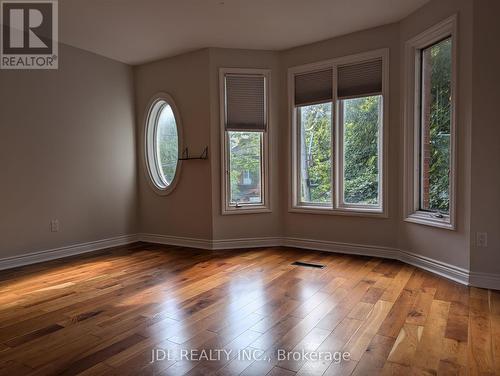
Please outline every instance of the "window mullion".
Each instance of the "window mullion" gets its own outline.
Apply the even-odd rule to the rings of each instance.
[[[384,120],[385,116],[385,110],[384,112],[385,102],[386,98],[383,95],[379,104],[379,116],[377,148],[378,160],[378,167],[379,171],[378,178],[378,204],[380,208],[383,208],[385,204],[385,198],[383,193],[386,188],[385,185],[385,176],[383,176],[389,172],[384,169],[385,158],[387,158],[386,152],[383,141],[385,136],[384,134],[386,131],[386,125]]]
[[[415,91],[415,109],[414,120],[418,127],[414,126],[413,136],[415,137],[413,144],[414,164],[413,199],[413,211],[418,211],[420,206],[420,168],[421,130],[421,89],[421,58],[420,53],[416,50],[415,59],[415,82],[418,87]]]
[[[336,161],[337,169],[336,167],[337,175],[336,174],[337,199],[336,200],[337,208],[341,208],[345,206],[344,201],[344,159],[344,150],[343,127],[343,104],[341,100],[337,100],[336,109],[337,113],[336,120],[336,133],[337,137],[336,148]]]
[[[297,107],[295,111],[296,121],[297,125],[295,129],[295,162],[294,160],[295,166],[295,191],[296,189],[295,196],[296,204],[301,204],[302,200],[301,181],[302,177],[301,164],[301,153],[300,155],[301,147],[301,143],[302,141],[300,136],[302,127],[301,114],[301,107]]]
[[[261,204],[266,206],[269,198],[267,197],[268,193],[267,188],[269,183],[266,178],[267,177],[267,173],[269,166],[268,151],[269,153],[268,146],[268,132],[260,132],[260,148],[261,152],[260,159],[260,172],[261,180],[260,184],[261,184],[260,188],[261,192]]]
[[[339,204],[338,198],[339,196],[339,188],[337,176],[338,176],[338,141],[337,143],[338,135],[338,121],[339,117],[338,98],[338,80],[337,67],[335,64],[332,68],[333,72],[332,83],[332,94],[331,129],[331,161],[332,159],[331,168],[331,195],[332,209],[338,208]]]
[[[226,209],[228,209],[231,205],[231,201],[230,180],[230,173],[231,169],[230,160],[230,141],[228,131],[224,131],[225,156],[225,169],[224,174],[225,172],[224,184],[225,184],[223,188],[225,192],[225,201]]]

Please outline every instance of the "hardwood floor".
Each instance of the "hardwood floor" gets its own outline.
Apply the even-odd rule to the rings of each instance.
[[[174,247],[140,244],[76,258],[49,262],[0,273],[0,375],[209,375],[407,375],[411,374],[474,375],[500,375],[500,292],[466,287],[399,262],[373,258],[281,248],[211,252]],[[297,260],[326,264],[324,269],[291,266]],[[157,349],[156,355],[168,359],[152,362],[152,349]],[[320,360],[302,357],[314,353]],[[289,355],[288,359],[278,358],[279,352]],[[339,362],[337,356],[348,356],[348,360]]]

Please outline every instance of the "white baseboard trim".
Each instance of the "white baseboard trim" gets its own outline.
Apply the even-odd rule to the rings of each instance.
[[[140,234],[140,240],[144,242],[167,245],[179,246],[184,247],[211,250],[237,249],[244,248],[253,248],[275,246],[281,246],[281,238],[277,237],[244,238],[234,239],[226,239],[214,240],[195,238],[183,237],[155,234]]]
[[[349,254],[353,254],[376,257],[399,260],[403,262],[445,277],[460,283],[468,285],[469,281],[469,275],[467,270],[436,260],[394,248],[379,246],[364,245],[305,239],[289,238],[284,238],[284,245],[293,247]]]
[[[216,250],[250,248],[280,246],[308,249],[321,251],[360,255],[398,260],[466,285],[492,289],[500,290],[500,274],[475,272],[410,252],[390,247],[365,245],[289,237],[270,237],[227,239],[214,240],[143,233],[139,234],[127,235],[73,245],[17,256],[0,259],[0,270],[10,269],[16,267],[48,261],[133,243],[139,241],[151,243],[209,250]]]
[[[143,233],[139,235],[140,241],[150,243],[168,245],[184,247],[190,248],[205,249],[212,249],[212,241],[208,239],[193,238],[187,237],[182,237],[157,234]]]
[[[236,248],[252,248],[267,247],[280,246],[283,240],[279,237],[262,237],[260,238],[248,238],[230,239],[216,240],[212,240],[212,250],[220,250]]]
[[[282,239],[282,245],[290,247],[332,252],[378,257],[394,259],[399,251],[395,249],[387,247],[364,245],[336,242],[329,241],[287,237]]]
[[[446,263],[428,257],[405,251],[400,250],[397,259],[403,262],[417,267],[431,272],[449,279],[453,280],[462,284],[469,285],[469,270]]]
[[[500,290],[500,275],[496,274],[480,272],[471,272],[469,279],[469,284],[473,286],[491,289]]]
[[[31,253],[23,255],[4,258],[0,259],[0,270],[10,269],[16,267],[28,265],[72,256],[104,249],[129,244],[139,241],[139,235],[135,234],[136,235],[126,235],[105,239],[77,244],[41,251]]]
[[[330,252],[378,257],[398,260],[452,280],[462,284],[500,290],[500,275],[471,273],[466,269],[427,257],[395,248],[381,246],[365,245],[289,237],[277,237],[247,238],[223,240],[216,240],[183,238],[160,235],[142,234],[141,240],[147,242],[198,248],[210,250],[248,248],[276,246],[284,246]]]

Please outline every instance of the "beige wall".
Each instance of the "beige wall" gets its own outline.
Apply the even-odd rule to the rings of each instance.
[[[500,11],[500,2],[496,0],[481,0],[474,3],[473,89],[473,105],[471,195],[472,199],[471,206],[471,232],[473,240],[476,232],[488,232],[488,248],[478,248],[472,241],[471,256],[471,269],[476,272],[499,273],[500,263],[500,124],[499,115],[500,91],[500,51],[499,47],[500,25],[498,18]]]
[[[134,130],[133,85],[132,69],[126,65],[61,44],[59,70],[47,71],[0,71],[0,258],[134,233],[136,229],[136,176]],[[60,232],[49,232],[50,219],[60,219]]]
[[[184,144],[193,154],[200,153],[205,146],[210,146],[209,52],[205,49],[133,68],[134,70],[136,96],[137,130],[138,140],[139,216],[142,232],[165,235],[206,239],[212,239],[212,212],[211,195],[212,195],[210,162],[205,160],[195,160],[182,162],[178,184],[168,196],[159,196],[148,183],[142,150],[144,127],[144,120],[148,103],[154,94],[165,91],[172,96],[180,113]],[[209,153],[211,161],[213,151],[210,147]]]

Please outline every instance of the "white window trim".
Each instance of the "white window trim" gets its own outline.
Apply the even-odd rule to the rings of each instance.
[[[409,40],[405,44],[405,70],[404,93],[405,97],[404,110],[404,203],[404,221],[452,230],[456,230],[456,131],[457,65],[457,16],[453,15]],[[419,178],[420,163],[419,159],[420,121],[420,113],[417,109],[420,100],[419,93],[419,83],[420,71],[419,66],[420,56],[420,50],[451,35],[452,41],[452,63],[451,86],[452,97],[451,106],[451,138],[450,143],[451,147],[450,164],[450,194],[449,215],[438,218],[435,214],[419,210],[419,197],[420,193]]]
[[[388,158],[389,101],[389,48],[385,48],[347,56],[314,63],[288,68],[288,100],[290,132],[289,169],[289,212],[302,213],[369,217],[388,218],[388,189],[389,185]],[[375,58],[381,58],[383,67],[382,78],[382,93],[383,107],[382,122],[379,133],[380,153],[379,164],[380,178],[379,191],[380,205],[375,207],[370,205],[346,205],[341,202],[340,184],[335,183],[343,179],[338,179],[339,174],[343,174],[343,164],[338,162],[342,151],[341,143],[334,141],[341,136],[341,130],[339,112],[339,103],[336,92],[337,82],[337,65],[357,63]],[[298,74],[327,68],[333,68],[333,87],[332,124],[334,131],[332,135],[333,167],[332,175],[334,184],[334,192],[332,192],[332,205],[325,206],[304,204],[298,202],[298,168],[297,170],[298,131],[296,111],[294,101],[294,77]]]
[[[219,93],[220,115],[221,163],[221,211],[222,215],[265,213],[271,213],[269,179],[269,147],[270,133],[272,128],[270,120],[271,118],[270,113],[271,105],[270,101],[271,75],[271,69],[224,68],[219,68]],[[228,150],[228,140],[227,133],[225,129],[225,101],[224,78],[226,74],[257,74],[265,76],[265,111],[267,128],[263,131],[262,144],[262,164],[261,179],[262,203],[258,204],[247,204],[236,207],[229,204],[229,172],[227,167],[229,159]]]
[[[171,108],[174,115],[177,129],[178,141],[178,146],[179,154],[183,147],[183,142],[182,123],[179,111],[172,96],[164,92],[158,92],[150,100],[147,105],[143,122],[144,126],[143,139],[142,145],[143,149],[143,155],[146,177],[150,186],[156,194],[163,196],[170,194],[176,187],[180,177],[182,166],[182,160],[178,160],[174,177],[171,183],[165,187],[159,186],[156,181],[158,180],[157,171],[156,150],[151,150],[157,142],[155,142],[157,123],[151,128],[150,124],[151,116],[156,115],[152,113],[153,108],[158,102],[163,101],[167,103]]]

